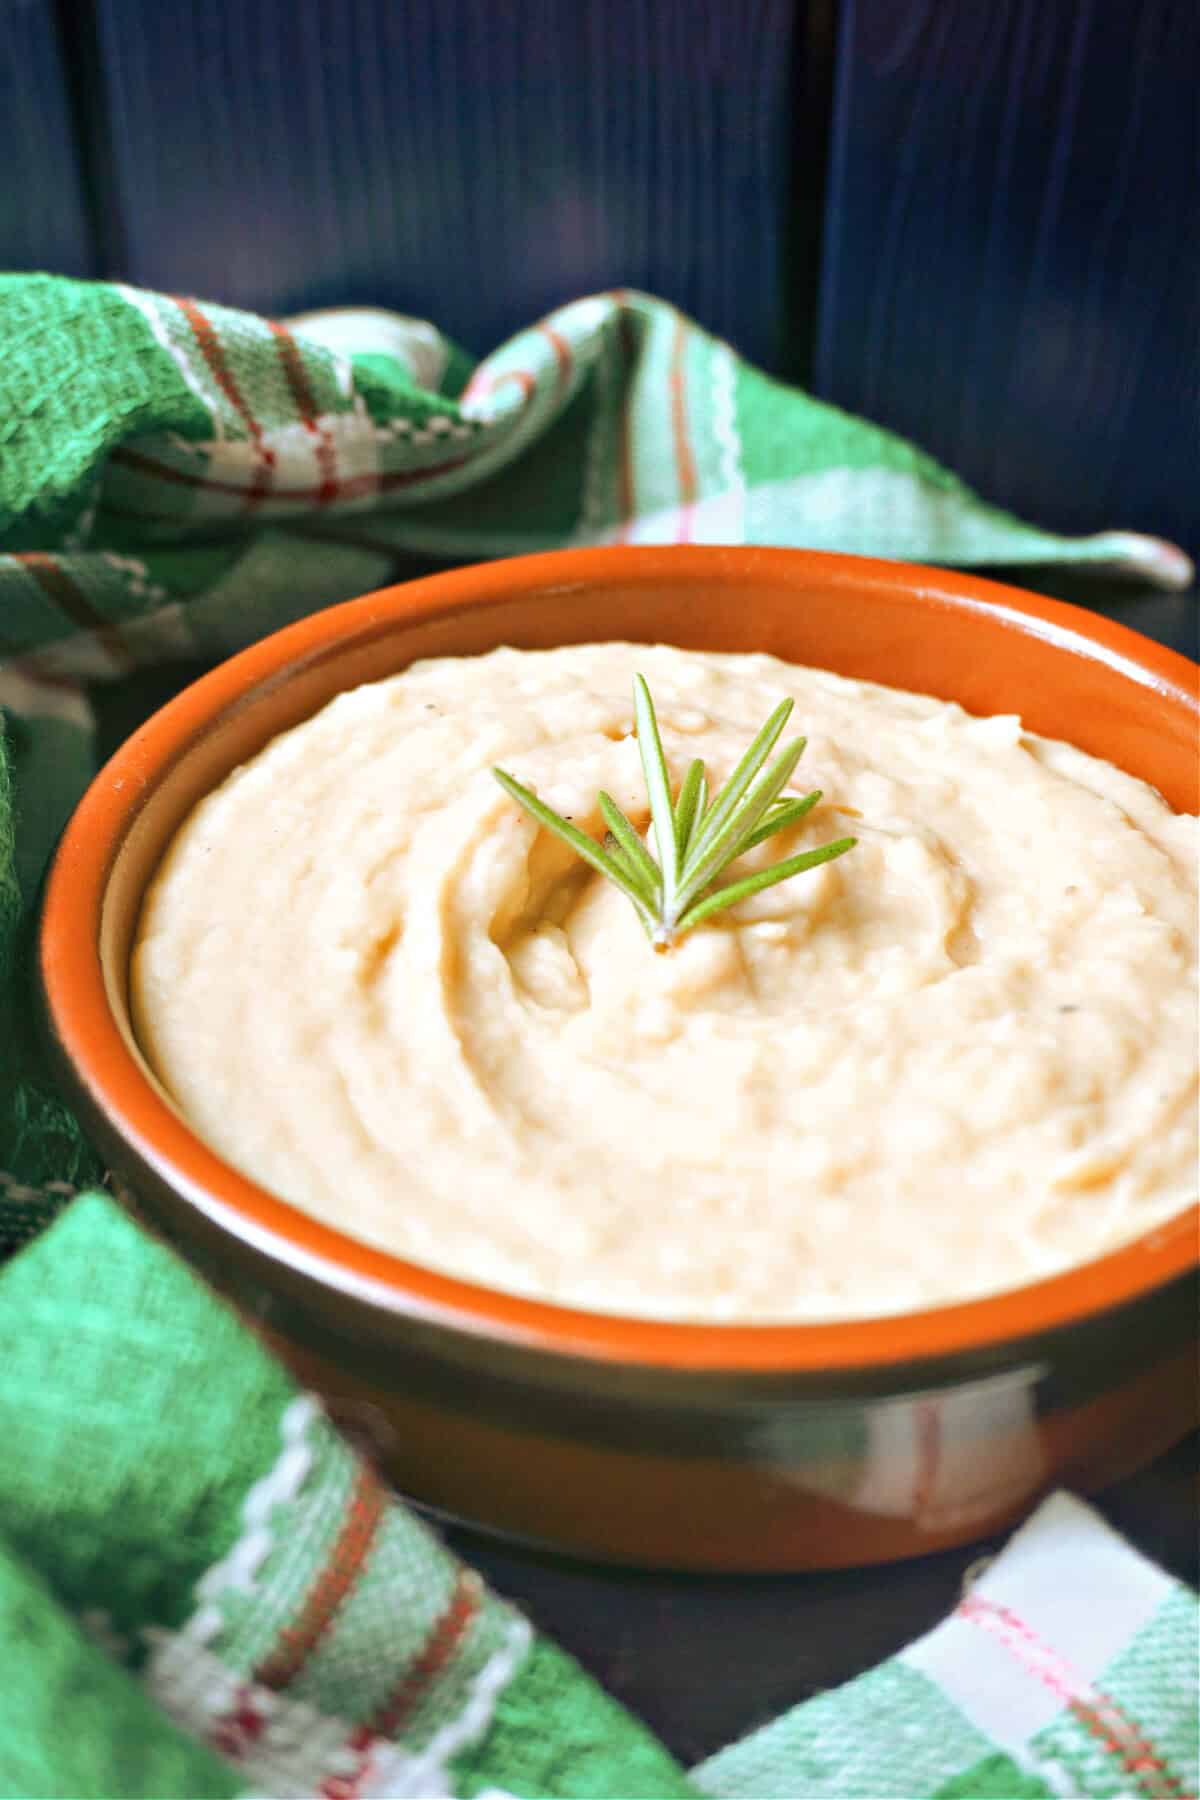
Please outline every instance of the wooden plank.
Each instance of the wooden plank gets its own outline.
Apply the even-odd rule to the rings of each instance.
[[[793,0],[525,0],[520,7],[479,0],[261,0],[163,6],[160,0],[98,0],[128,272],[136,280],[257,308],[283,310],[351,300],[391,305],[435,320],[479,351],[559,302],[619,283],[668,296],[757,359],[773,360],[780,321],[780,226],[790,184],[788,103],[793,73]]]
[[[87,275],[94,266],[54,6],[50,0],[0,0],[0,266],[10,270],[42,269],[61,274]]]
[[[1200,529],[1196,369],[1200,335],[1197,151],[1200,8],[1191,0],[892,0],[843,0],[817,362],[819,392],[916,438],[990,496],[1053,528],[1084,531],[1110,525],[1152,530],[1197,545]]]

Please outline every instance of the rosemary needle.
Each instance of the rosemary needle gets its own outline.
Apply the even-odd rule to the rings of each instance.
[[[641,674],[634,677],[634,704],[637,734],[658,857],[655,861],[629,818],[607,792],[598,794],[598,806],[610,834],[611,848],[602,846],[552,809],[507,772],[495,767],[491,772],[510,797],[628,896],[656,950],[665,950],[693,926],[749,896],[846,853],[858,842],[854,837],[838,839],[786,859],[715,890],[712,884],[740,855],[803,818],[821,800],[820,790],[798,797],[783,794],[806,744],[802,737],[792,742],[767,766],[767,761],[794,706],[790,699],[781,703],[762,727],[722,789],[709,800],[704,764],[697,759],[689,765],[675,802],[651,695]]]

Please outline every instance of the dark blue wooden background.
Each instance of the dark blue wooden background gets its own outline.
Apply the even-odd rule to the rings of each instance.
[[[44,0],[0,0],[0,266],[11,269],[43,268],[78,276],[96,273],[95,254],[83,194],[78,143],[69,102],[62,53],[62,42],[54,8]]]
[[[844,0],[816,376],[818,390],[917,439],[989,495],[1053,527],[1074,532],[1121,524],[1196,542],[1200,513],[1200,113],[1200,3],[1184,0]]]
[[[637,285],[671,298],[759,363],[920,440],[994,499],[1058,529],[1142,528],[1196,544],[1200,533],[1197,351],[1200,344],[1200,7],[1192,0],[643,0],[0,0],[0,265],[107,274],[276,312],[353,299],[428,315],[477,352],[561,300],[608,285]]]

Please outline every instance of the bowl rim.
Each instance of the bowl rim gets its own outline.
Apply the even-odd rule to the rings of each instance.
[[[137,1160],[213,1223],[297,1275],[389,1314],[562,1357],[668,1370],[817,1374],[912,1365],[970,1353],[995,1353],[1131,1304],[1190,1272],[1200,1254],[1200,1206],[1190,1206],[1117,1250],[1033,1283],[951,1305],[851,1320],[752,1324],[689,1323],[592,1312],[509,1294],[432,1270],[360,1242],[287,1203],[225,1163],[177,1114],[131,1053],[110,1004],[99,950],[107,876],[151,788],[226,708],[245,705],[292,672],[406,625],[489,606],[533,590],[548,598],[588,587],[676,579],[683,560],[702,578],[752,586],[763,578],[903,592],[933,605],[986,613],[1000,625],[1096,659],[1200,716],[1196,664],[1135,632],[1071,605],[956,571],[813,551],[717,546],[622,546],[550,552],[459,568],[397,584],[309,615],[226,659],[163,706],[122,744],[89,786],[63,833],[45,885],[38,951],[41,996],[51,1038],[70,1085],[88,1113],[102,1118]]]

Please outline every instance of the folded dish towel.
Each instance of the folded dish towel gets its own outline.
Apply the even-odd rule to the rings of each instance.
[[[1164,586],[1185,585],[1191,566],[1174,547],[1126,532],[1068,541],[998,513],[902,441],[766,379],[668,307],[631,293],[599,296],[562,309],[475,367],[430,326],[366,311],[281,324],[188,300],[43,277],[0,277],[0,827],[0,1258],[0,1739],[0,1795],[19,1796],[461,1796],[880,1795],[1196,1794],[1196,1603],[1073,1500],[1050,1501],[941,1628],[882,1668],[808,1704],[685,1776],[660,1746],[400,1507],[217,1300],[95,1190],[102,1171],[42,1069],[24,989],[35,891],[50,844],[92,769],[91,684],[161,660],[219,656],[305,612],[385,583],[419,557],[457,560],[574,543],[719,540],[799,544],[963,564],[1069,561],[1122,566]]]
[[[382,1485],[226,1309],[180,1264],[99,1194],[82,1197],[6,1266],[0,1290],[0,1692],[0,1795],[94,1800],[245,1795],[359,1800],[441,1796],[653,1800],[698,1793],[771,1800],[1134,1795],[1174,1800],[1197,1793],[1196,1702],[1200,1624],[1195,1598],[1121,1542],[1090,1509],[1065,1496],[1053,1497],[967,1592],[951,1618],[879,1669],[805,1704],[685,1775],[651,1736],[452,1556]]]

